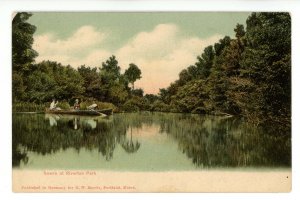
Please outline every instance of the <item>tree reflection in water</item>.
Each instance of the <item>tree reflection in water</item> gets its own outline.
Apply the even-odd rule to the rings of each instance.
[[[83,148],[90,150],[98,149],[99,153],[108,161],[113,159],[113,154],[117,145],[119,145],[128,153],[138,153],[140,148],[143,144],[138,141],[134,141],[132,135],[132,128],[138,129],[143,129],[143,125],[160,127],[160,134],[167,134],[176,141],[179,150],[189,158],[198,167],[210,168],[221,167],[290,167],[291,163],[291,143],[290,130],[280,129],[274,125],[257,128],[245,123],[240,119],[182,114],[160,113],[132,113],[128,114],[117,114],[107,119],[75,116],[50,116],[38,114],[13,114],[13,143],[12,148],[13,162],[13,166],[19,166],[22,161],[25,165],[28,161],[27,151],[31,151],[43,155],[55,153],[60,150],[65,150],[69,148],[75,148],[78,153]],[[130,129],[130,140],[125,136]]]
[[[122,144],[123,149],[128,153],[134,153],[140,148],[140,144],[137,140],[134,144],[132,137],[132,127],[130,127],[130,141],[124,141]]]

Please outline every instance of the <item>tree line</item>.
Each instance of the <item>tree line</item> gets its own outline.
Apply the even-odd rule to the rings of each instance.
[[[201,55],[197,56],[197,62],[189,66],[179,73],[179,78],[166,88],[161,88],[158,95],[144,94],[143,90],[134,88],[135,81],[141,78],[141,71],[133,62],[122,75],[117,60],[113,55],[99,67],[92,67],[83,65],[76,69],[68,65],[64,66],[59,63],[51,61],[45,61],[35,64],[34,59],[39,55],[32,48],[34,33],[37,27],[27,22],[31,13],[19,13],[14,17],[12,25],[12,64],[13,102],[31,102],[38,104],[48,102],[54,97],[60,100],[67,100],[71,98],[80,96],[102,102],[109,102],[124,111],[137,111],[142,110],[207,114],[220,114],[241,115],[249,121],[258,124],[265,122],[281,123],[290,127],[291,107],[291,21],[289,13],[259,12],[250,14],[246,22],[246,28],[239,23],[234,29],[235,37],[226,36],[213,45],[206,47]]]
[[[106,60],[100,67],[93,67],[82,65],[77,70],[69,65],[65,66],[54,61],[43,61],[39,63],[35,63],[34,61],[38,54],[32,47],[33,41],[33,35],[36,30],[35,26],[26,21],[33,15],[29,13],[19,13],[13,18],[12,33],[13,42],[12,46],[13,50],[12,63],[13,101],[16,105],[19,102],[31,102],[37,104],[42,104],[50,101],[54,98],[58,100],[67,101],[73,98],[78,98],[94,100],[102,102],[109,102],[117,106],[121,106],[134,96],[143,97],[143,90],[134,88],[134,82],[141,78],[141,70],[133,63],[129,64],[128,69],[121,75],[121,69],[115,56],[113,55]],[[128,87],[130,83],[133,87]]]
[[[291,21],[289,13],[252,13],[248,18],[246,22],[246,30],[242,24],[237,24],[234,30],[235,34],[235,38],[231,38],[227,36],[221,39],[216,43],[205,48],[203,53],[197,57],[197,62],[181,71],[179,75],[179,79],[169,85],[169,87],[160,89],[160,99],[157,103],[164,111],[187,112],[206,114],[227,114],[244,116],[247,120],[258,124],[266,122],[279,123],[290,126],[291,116]]]

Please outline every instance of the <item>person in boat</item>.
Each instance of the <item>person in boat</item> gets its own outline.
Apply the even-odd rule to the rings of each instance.
[[[93,104],[87,107],[89,110],[96,110],[94,109],[98,108],[98,106],[94,101]]]
[[[54,101],[56,100],[54,98],[50,105],[50,110],[61,110],[58,106],[57,108],[58,101]]]
[[[74,105],[74,110],[79,110],[80,108],[79,100],[77,99],[76,98]]]

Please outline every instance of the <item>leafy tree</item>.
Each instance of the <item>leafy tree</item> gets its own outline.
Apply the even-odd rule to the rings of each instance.
[[[28,84],[27,97],[28,101],[32,102],[39,103],[50,101],[54,97],[55,89],[57,86],[55,81],[53,77],[50,77],[47,73],[39,71],[34,71],[28,78]]]
[[[149,103],[153,104],[154,102],[155,101],[159,99],[160,98],[156,95],[152,94],[147,94],[143,97],[149,101]]]
[[[224,38],[219,40],[219,42],[214,44],[214,47],[216,56],[219,56],[222,52],[225,47],[230,45],[231,39],[229,36],[225,36]]]
[[[245,33],[244,26],[241,24],[237,24],[235,29],[234,30],[236,38],[239,40],[244,36],[246,32]]]
[[[131,94],[132,92],[132,95],[136,96],[143,97],[144,92],[143,89],[139,88],[139,89],[132,90]]]
[[[101,100],[105,100],[105,101],[114,103],[118,105],[125,102],[128,96],[128,83],[124,75],[121,75],[120,70],[121,69],[118,65],[118,61],[117,61],[115,56],[113,55],[104,63],[102,63],[102,68],[100,68],[100,72],[101,86],[102,95]]]
[[[246,119],[255,123],[261,123],[265,121],[274,121],[290,127],[291,85],[291,23],[289,13],[252,13],[247,20],[247,26],[245,30],[243,25],[237,24],[235,28],[235,38],[225,37],[213,46],[208,46],[201,55],[197,57],[198,61],[180,72],[179,79],[169,85],[169,87],[160,89],[159,97],[161,102],[180,112],[211,113],[226,112],[232,114],[242,114]]]
[[[33,39],[33,35],[37,28],[26,21],[32,16],[32,14],[24,12],[19,12],[21,13],[17,13],[12,22],[12,62],[13,70],[19,71],[20,70],[28,70],[29,65],[33,62],[34,62],[35,57],[37,57],[38,53],[34,50],[32,49]]]
[[[34,58],[38,55],[36,51],[32,49],[33,39],[33,35],[37,28],[26,21],[33,15],[25,12],[21,12],[17,13],[12,22],[12,78],[13,82],[12,87],[13,102],[24,99],[24,94],[26,87],[26,85],[24,81],[23,74],[28,71],[31,65],[34,61]]]
[[[179,78],[178,83],[179,81],[179,85],[183,85],[192,80],[193,79],[193,75],[192,77],[191,73],[189,73],[188,69],[183,69],[179,74]]]
[[[213,46],[209,45],[211,46],[206,47],[201,55],[197,57],[198,61],[198,62],[195,63],[195,65],[197,68],[198,74],[198,78],[204,79],[208,77],[211,71],[211,69],[213,66],[213,61],[215,56],[215,52],[213,48]]]
[[[139,79],[141,78],[141,71],[138,67],[138,66],[132,63],[130,65],[129,63],[129,68],[126,70],[124,74],[125,76],[132,85],[133,91],[134,89],[134,82]]]
[[[247,20],[246,38],[247,46],[243,55],[242,66],[249,71],[249,80],[258,87],[248,95],[256,99],[248,104],[247,113],[249,115],[255,115],[264,120],[270,119],[278,121],[285,121],[290,125],[291,87],[291,21],[289,13],[252,13],[250,17]]]
[[[27,87],[24,94],[26,100],[31,102],[40,103],[47,102],[54,98],[62,100],[67,100],[73,98],[71,97],[82,95],[84,91],[83,85],[84,81],[78,72],[70,66],[63,66],[59,63],[48,61],[44,61],[38,64],[32,66],[32,71],[26,80]]]
[[[159,95],[158,95],[160,100],[167,104],[169,104],[171,100],[171,97],[167,89],[163,88],[162,88],[160,89],[159,90]]]
[[[103,100],[101,98],[104,94],[102,85],[101,78],[98,72],[96,67],[93,68],[87,67],[84,65],[83,65],[78,68],[78,71],[81,76],[82,76],[84,80],[84,84],[83,85],[85,89],[85,96],[89,97],[93,97],[99,100]]]
[[[177,91],[176,95],[172,96],[172,100],[171,103],[175,106],[177,111],[182,112],[191,112],[197,109],[202,114],[211,112],[209,106],[204,105],[208,105],[209,95],[206,85],[207,85],[207,81],[201,80],[194,80],[189,82],[185,85],[179,88],[178,93]]]
[[[109,82],[110,81],[113,80],[113,81],[118,79],[120,76],[120,66],[118,66],[118,61],[117,61],[115,56],[113,54],[107,61],[102,63],[102,65],[101,72],[103,73],[102,75],[107,77]]]

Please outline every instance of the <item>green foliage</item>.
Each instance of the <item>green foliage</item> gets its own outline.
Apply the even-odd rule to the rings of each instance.
[[[140,109],[138,105],[140,103],[132,99],[131,99],[127,101],[126,101],[122,107],[123,110],[127,112],[136,112],[140,111]]]
[[[198,62],[195,63],[195,67],[196,66],[198,70],[197,77],[201,79],[207,78],[210,74],[212,66],[213,68],[213,63],[215,55],[215,52],[213,46],[210,45],[203,50],[205,51],[201,54],[202,55],[197,57],[198,61]]]
[[[160,100],[156,100],[152,105],[151,109],[152,111],[165,112],[169,112],[171,110],[171,106],[167,104]]]
[[[85,96],[88,97],[92,97],[96,98],[100,100],[101,98],[105,93],[103,89],[100,75],[97,71],[97,70],[96,66],[95,68],[85,67],[87,66],[83,65],[78,68],[78,71],[80,75],[81,75],[84,81],[84,83],[83,85],[85,89]]]
[[[39,103],[48,102],[55,98],[59,100],[65,100],[70,99],[74,96],[82,95],[84,91],[83,83],[84,83],[83,79],[80,75],[76,70],[69,66],[63,66],[59,63],[48,61],[44,61],[40,63],[35,65],[31,68],[31,72],[26,81],[27,88],[25,91],[25,98],[27,101]]]
[[[131,91],[131,94],[135,96],[142,97],[143,97],[144,92],[143,89],[139,88],[140,89],[135,89]]]
[[[271,119],[275,121],[285,121],[289,124],[291,112],[291,31],[291,21],[288,13],[253,13],[247,20],[247,31],[245,36],[247,41],[247,46],[243,54],[242,64],[243,68],[248,69],[249,79],[254,84],[258,85],[256,89],[252,91],[249,95],[256,99],[250,102],[246,113],[249,115],[254,115],[266,120]]]
[[[30,65],[34,62],[35,57],[38,55],[36,51],[32,49],[33,39],[33,35],[36,30],[36,27],[28,23],[27,21],[31,16],[33,14],[22,12],[16,14],[12,22],[12,78],[13,82],[12,86],[13,96],[13,101],[23,100],[26,87],[25,83],[24,85],[23,74],[29,70]]]
[[[208,46],[201,55],[196,63],[182,70],[179,75],[179,79],[171,84],[169,87],[160,89],[159,97],[160,101],[155,103],[158,105],[162,103],[168,105],[163,107],[171,106],[170,110],[179,112],[207,114],[227,113],[235,115],[239,114],[243,116],[248,120],[256,124],[263,123],[266,121],[271,121],[284,124],[284,126],[290,126],[291,106],[291,23],[289,13],[252,13],[247,20],[247,26],[245,30],[243,25],[239,24],[234,29],[236,38],[232,39],[226,36],[213,46]]]
[[[28,69],[28,65],[32,63],[33,62],[35,57],[38,55],[36,51],[32,49],[33,39],[33,35],[36,30],[35,26],[28,23],[27,21],[32,15],[33,14],[22,12],[16,14],[12,22],[12,64],[13,70],[20,71],[18,72],[25,71]]]
[[[13,102],[15,102],[19,99],[23,99],[24,95],[24,92],[26,88],[24,85],[23,79],[21,74],[17,72],[13,72],[12,75],[12,96]]]
[[[12,107],[12,111],[15,112],[43,112],[47,106],[48,108],[50,104],[49,105],[47,104],[39,104],[28,102],[14,102],[13,106]]]
[[[205,86],[207,84],[206,81],[202,80],[194,80],[189,82],[185,85],[179,88],[179,89],[176,95],[172,97],[172,103],[179,112],[191,112],[196,109],[201,107],[201,108],[205,107],[203,106],[208,103],[209,97],[207,89]],[[205,113],[209,113],[209,108],[205,108]]]
[[[126,78],[132,85],[133,91],[134,89],[134,82],[139,79],[141,78],[141,71],[138,67],[138,66],[132,63],[130,65],[129,63],[129,68],[125,71],[124,75]]]
[[[147,99],[147,100],[150,104],[155,103],[153,102],[157,100],[160,98],[156,95],[152,94],[147,94],[143,97],[146,99]]]
[[[102,67],[101,70],[106,77],[110,80],[117,80],[119,78],[120,74],[120,66],[118,66],[118,61],[117,61],[115,56],[113,54],[107,61],[102,63]]]
[[[61,108],[62,109],[70,109],[71,107],[69,103],[70,102],[64,101],[59,101],[57,105],[57,107]]]
[[[136,112],[144,110],[150,110],[150,102],[145,98],[137,96],[134,96],[128,100],[123,104],[122,109],[127,112]]]
[[[113,112],[117,112],[119,111],[117,107],[113,104],[108,102],[102,102],[91,99],[87,99],[82,102],[80,102],[80,105],[81,109],[87,109],[87,107],[95,103],[96,105],[97,103],[98,108],[96,108],[100,110],[103,109],[113,109]]]

